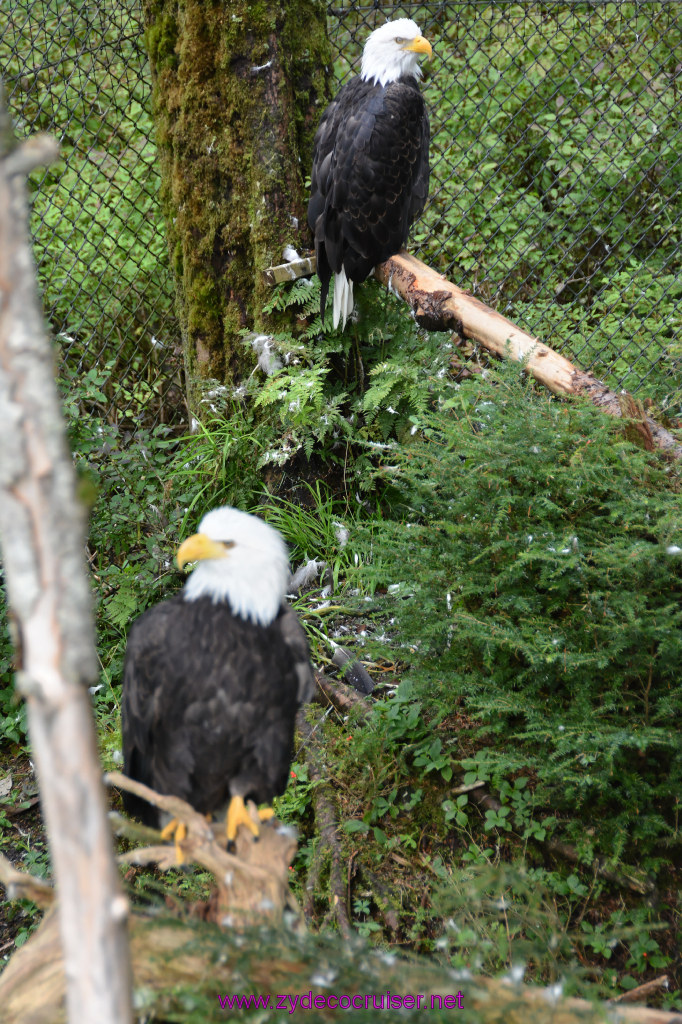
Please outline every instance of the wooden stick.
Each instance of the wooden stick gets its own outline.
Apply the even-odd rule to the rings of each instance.
[[[313,256],[309,258],[303,258],[290,262],[267,268],[263,273],[263,278],[266,284],[273,286],[278,283],[289,282],[301,277],[311,275],[315,273],[316,265],[316,258]]]
[[[329,850],[330,862],[330,915],[335,918],[342,937],[348,940],[353,933],[346,907],[347,892],[342,869],[343,856],[338,837],[338,825],[336,812],[325,770],[320,749],[314,738],[314,726],[305,720],[302,725],[302,729],[310,780],[316,784],[313,789],[313,804],[319,830],[321,847]]]
[[[667,989],[670,984],[670,980],[667,975],[663,975],[625,992],[609,1001],[613,1004],[619,1004],[643,1001],[653,993],[662,989]]]
[[[7,899],[29,899],[36,903],[40,908],[44,909],[51,905],[54,899],[54,889],[45,881],[15,868],[5,855],[0,852],[0,883],[5,887]]]
[[[128,907],[114,859],[88,687],[98,678],[91,595],[84,559],[85,510],[77,500],[75,475],[54,380],[54,357],[45,329],[29,239],[25,173],[59,157],[59,144],[45,135],[16,146],[3,96],[0,91],[0,437],[0,532],[9,599],[21,634],[21,671],[16,672],[17,687],[26,699],[30,737],[58,894],[58,915],[67,979],[67,1002],[70,1021],[124,1024],[132,1019],[127,928]]]
[[[371,703],[364,697],[359,695],[355,689],[343,682],[334,682],[322,673],[317,672],[316,681],[319,688],[338,711],[345,715],[359,706],[362,710],[362,716],[366,717],[371,711]]]

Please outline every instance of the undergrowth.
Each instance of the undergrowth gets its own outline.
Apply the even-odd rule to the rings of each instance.
[[[296,565],[315,559],[330,567],[298,602],[318,664],[328,664],[331,639],[363,657],[377,684],[369,718],[330,716],[320,725],[348,868],[349,904],[355,928],[377,944],[426,953],[455,968],[517,971],[604,995],[632,987],[664,971],[673,979],[664,1004],[682,1008],[679,995],[680,736],[682,638],[682,525],[679,469],[627,441],[621,425],[582,403],[548,399],[515,367],[462,366],[449,334],[425,334],[374,281],[357,290],[358,315],[341,334],[319,320],[319,284],[303,281],[274,290],[270,309],[291,311],[292,330],[271,337],[245,332],[241,342],[255,352],[260,366],[237,387],[206,381],[197,431],[180,441],[129,416],[127,431],[104,417],[120,358],[146,362],[146,313],[128,325],[115,295],[101,334],[115,337],[97,365],[83,358],[84,336],[60,339],[72,352],[61,382],[82,497],[92,507],[88,551],[96,603],[101,677],[93,695],[105,768],[118,763],[121,665],[130,621],[183,583],[172,554],[208,508],[224,503],[259,512],[285,533]],[[670,91],[646,90],[635,113],[627,90],[610,100],[598,126],[583,70],[564,85],[563,103],[540,114],[551,86],[532,38],[512,52],[503,24],[493,32],[498,87],[489,91],[478,44],[492,29],[482,16],[462,43],[461,65],[444,94],[458,112],[467,187],[454,197],[437,192],[418,241],[437,241],[454,227],[465,243],[458,267],[487,300],[513,302],[514,314],[541,319],[556,345],[567,344],[619,380],[638,379],[649,365],[650,395],[674,415],[680,396],[674,377],[679,279],[646,240],[661,230],[654,214],[677,174],[669,138],[637,137],[618,181],[604,172],[625,115],[663,120]],[[146,280],[162,252],[149,201],[128,174],[128,150],[119,138],[116,170],[125,201],[115,200],[93,163],[86,164],[95,225],[88,231],[68,176],[46,179],[74,224],[79,245],[98,252],[113,203],[142,234],[120,233],[128,284]],[[652,201],[634,259],[610,275],[599,258],[609,243],[608,224],[623,227],[626,172],[645,153]],[[302,748],[277,811],[302,831],[293,878],[301,896],[320,849],[311,809],[314,793]],[[6,751],[26,747],[25,713],[12,694],[10,634],[3,624],[0,640],[0,737]],[[58,312],[90,306],[98,284],[67,260]],[[532,240],[524,226],[531,212],[560,233],[555,248]],[[479,138],[478,108],[485,99],[497,117],[489,139]],[[146,407],[148,383],[121,396],[132,413]],[[329,863],[320,871],[314,920],[323,920]],[[565,48],[586,28],[578,12],[565,23]],[[206,878],[186,876],[177,887],[195,898]],[[566,141],[552,165],[544,151],[556,132]],[[26,843],[19,858],[30,868],[45,854]],[[537,195],[520,176],[519,165],[544,187]],[[589,283],[581,296],[571,287],[578,269]],[[579,161],[584,154],[598,180],[596,191]],[[45,283],[59,284],[43,250]],[[593,206],[567,218],[591,190]],[[439,130],[450,146],[455,133],[446,122]],[[36,213],[50,211],[45,198],[36,198]],[[541,287],[529,301],[530,274]]]
[[[675,866],[679,859],[679,683],[682,574],[679,469],[626,441],[622,425],[581,402],[561,402],[538,391],[518,366],[462,368],[448,336],[419,332],[394,299],[370,283],[361,296],[361,317],[343,337],[328,329],[313,339],[300,330],[268,340],[269,360],[238,391],[206,385],[207,416],[198,432],[179,442],[162,431],[137,431],[134,442],[90,413],[101,386],[95,372],[64,382],[71,441],[83,493],[93,505],[88,549],[96,590],[101,680],[94,696],[105,766],[117,763],[121,666],[128,624],[141,610],[182,585],[171,559],[180,537],[196,527],[205,508],[228,501],[268,517],[288,538],[296,565],[316,558],[331,568],[298,602],[318,664],[329,664],[330,637],[359,653],[379,683],[369,720],[328,719],[318,729],[325,743],[345,850],[353,866],[349,906],[360,934],[434,956],[453,966],[495,972],[523,963],[534,979],[565,981],[573,991],[610,992],[638,984],[656,970],[674,971],[674,948],[680,923]],[[293,878],[302,888],[319,852],[311,808],[313,794],[302,749],[277,812],[300,827],[302,838]],[[304,329],[318,301],[316,284],[274,298],[294,305]],[[24,743],[18,709],[2,718],[5,739]],[[397,914],[397,930],[387,932],[383,914],[388,906]],[[323,869],[316,904],[322,910],[327,876]],[[198,897],[204,882],[198,877],[185,891]],[[494,799],[488,806],[474,800],[475,789]]]

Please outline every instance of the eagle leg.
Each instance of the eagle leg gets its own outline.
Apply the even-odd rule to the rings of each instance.
[[[165,841],[173,838],[175,843],[176,856],[178,865],[184,863],[184,855],[180,845],[187,835],[187,826],[176,818],[172,818],[164,827],[161,832],[161,839]]]

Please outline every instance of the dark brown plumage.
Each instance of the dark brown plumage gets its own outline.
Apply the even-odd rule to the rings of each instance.
[[[237,796],[263,804],[286,788],[293,745],[295,715],[299,704],[312,698],[314,681],[306,636],[293,611],[282,601],[286,580],[286,550],[278,533],[261,521],[232,509],[219,509],[203,519],[200,532],[183,545],[186,560],[201,559],[182,593],[147,610],[130,628],[126,652],[122,698],[122,730],[125,773],[162,793],[179,796],[203,813],[219,812]],[[125,809],[146,823],[159,826],[158,811],[133,795],[124,794]],[[220,591],[223,573],[232,572],[231,591]],[[252,565],[252,579],[244,575]]]
[[[375,266],[400,250],[405,244],[411,224],[424,208],[429,184],[429,118],[414,72],[397,76],[385,84],[371,75],[371,71],[353,79],[342,88],[324,113],[315,138],[308,220],[314,236],[318,275],[322,281],[321,302],[322,317],[332,274],[344,274],[350,282],[360,282],[367,278]],[[334,325],[352,309],[352,289],[345,309],[335,287]],[[384,25],[374,36],[398,25],[412,26],[417,40],[426,46],[413,22],[403,21]],[[409,46],[399,46],[401,60]],[[406,39],[390,40],[402,44]],[[395,29],[403,33],[412,29]]]

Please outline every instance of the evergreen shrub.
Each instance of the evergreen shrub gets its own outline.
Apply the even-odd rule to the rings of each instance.
[[[414,420],[415,432],[376,473],[387,488],[383,521],[365,526],[363,575],[372,587],[387,591],[382,601],[392,620],[391,634],[412,663],[411,677],[427,714],[447,714],[461,707],[474,719],[476,752],[463,766],[498,787],[517,774],[532,778],[536,805],[557,815],[589,860],[593,847],[613,858],[633,858],[653,872],[669,859],[679,842],[679,794],[682,781],[682,746],[677,725],[682,707],[682,521],[679,468],[637,448],[623,437],[623,424],[580,402],[566,402],[543,396],[512,366],[462,384],[456,393]]]

